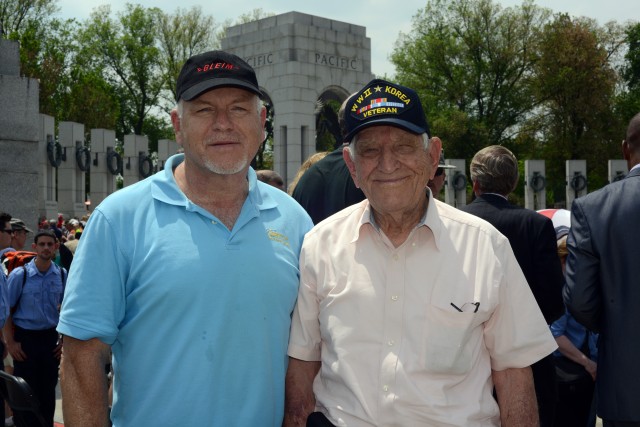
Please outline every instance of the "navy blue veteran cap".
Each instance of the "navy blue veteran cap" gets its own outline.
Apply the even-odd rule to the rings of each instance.
[[[429,133],[429,127],[419,98],[416,92],[409,88],[380,79],[374,79],[348,100],[345,110],[345,124],[347,132],[344,140],[350,142],[356,133],[368,127],[376,125],[388,125],[395,126],[416,134]]]
[[[220,87],[236,87],[248,90],[262,96],[255,73],[252,67],[239,57],[230,53],[222,51],[210,51],[205,53],[193,56],[185,62],[177,80],[176,93],[176,101],[182,99],[188,101],[193,99],[205,92]]]

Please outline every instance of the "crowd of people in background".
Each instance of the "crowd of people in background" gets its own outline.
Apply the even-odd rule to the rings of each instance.
[[[55,219],[42,218],[33,231],[22,219],[12,217],[9,213],[1,212],[0,222],[3,226],[0,242],[1,283],[2,301],[0,324],[2,331],[1,345],[4,371],[24,379],[32,389],[42,409],[42,414],[48,425],[53,423],[55,407],[55,389],[58,382],[58,370],[62,344],[60,336],[56,330],[66,280],[75,250],[88,216],[78,219],[59,214]],[[15,425],[11,409],[6,403],[0,406],[0,418],[7,427]],[[22,421],[28,423],[36,421],[30,419],[28,414],[22,414]]]
[[[41,219],[33,229],[22,220],[0,212],[0,254],[5,268],[19,251],[35,251],[21,266],[0,272],[0,321],[4,328],[0,343],[6,371],[25,378],[39,400],[47,425],[52,425],[59,366],[65,423],[68,427],[161,425],[355,426],[388,425],[594,427],[597,412],[606,427],[640,427],[640,333],[638,313],[640,264],[635,259],[635,242],[640,236],[640,113],[631,120],[621,149],[630,169],[627,178],[574,201],[573,207],[554,218],[516,206],[508,201],[519,180],[517,158],[503,146],[489,146],[476,153],[469,167],[474,200],[460,210],[438,200],[447,172],[441,140],[432,133],[417,92],[381,78],[373,80],[346,99],[338,112],[343,140],[334,151],[315,154],[305,161],[289,186],[276,171],[250,169],[250,162],[262,141],[266,112],[254,70],[241,58],[219,50],[190,57],[179,74],[172,123],[182,152],[168,159],[162,171],[107,198],[89,217]],[[111,389],[106,373],[113,360],[113,384]],[[4,425],[12,425],[9,407]]]

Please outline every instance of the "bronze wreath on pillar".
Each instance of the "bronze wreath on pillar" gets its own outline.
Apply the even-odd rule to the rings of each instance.
[[[54,141],[53,136],[51,135],[47,135],[47,155],[49,162],[54,168],[58,168],[64,159],[64,154],[62,146],[58,142]]]
[[[86,172],[90,170],[91,160],[90,151],[87,147],[83,146],[78,146],[76,149],[76,160],[78,167],[81,171]]]

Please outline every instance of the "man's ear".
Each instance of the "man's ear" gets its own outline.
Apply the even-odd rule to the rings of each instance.
[[[182,143],[182,131],[181,119],[177,111],[175,108],[171,110],[170,115],[176,139],[176,141],[180,146],[184,145]]]
[[[439,163],[440,155],[442,148],[442,143],[440,139],[436,136],[431,138],[429,146],[429,154],[431,158],[431,174],[430,179],[434,179]]]
[[[351,146],[345,146],[342,151],[343,157],[352,178],[357,188],[360,188],[358,182],[356,172],[355,163],[352,158],[350,151],[354,148]]]
[[[622,141],[622,147],[621,145],[622,150],[623,158],[628,161],[630,159],[630,155],[631,155],[628,143],[625,140]]]
[[[478,181],[472,181],[472,188],[475,195],[478,196],[482,194],[479,186]]]

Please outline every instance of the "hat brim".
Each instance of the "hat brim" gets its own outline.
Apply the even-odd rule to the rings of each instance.
[[[408,131],[415,134],[421,134],[427,132],[424,128],[407,121],[394,118],[385,117],[375,120],[368,121],[356,127],[344,137],[345,141],[351,142],[354,136],[359,132],[363,130],[372,126],[383,125],[388,125],[400,128]]]
[[[236,79],[226,78],[207,79],[190,87],[180,95],[180,99],[187,101],[193,100],[194,99],[205,92],[218,88],[225,87],[235,87],[247,90],[261,97],[262,93],[259,89],[252,85]]]

